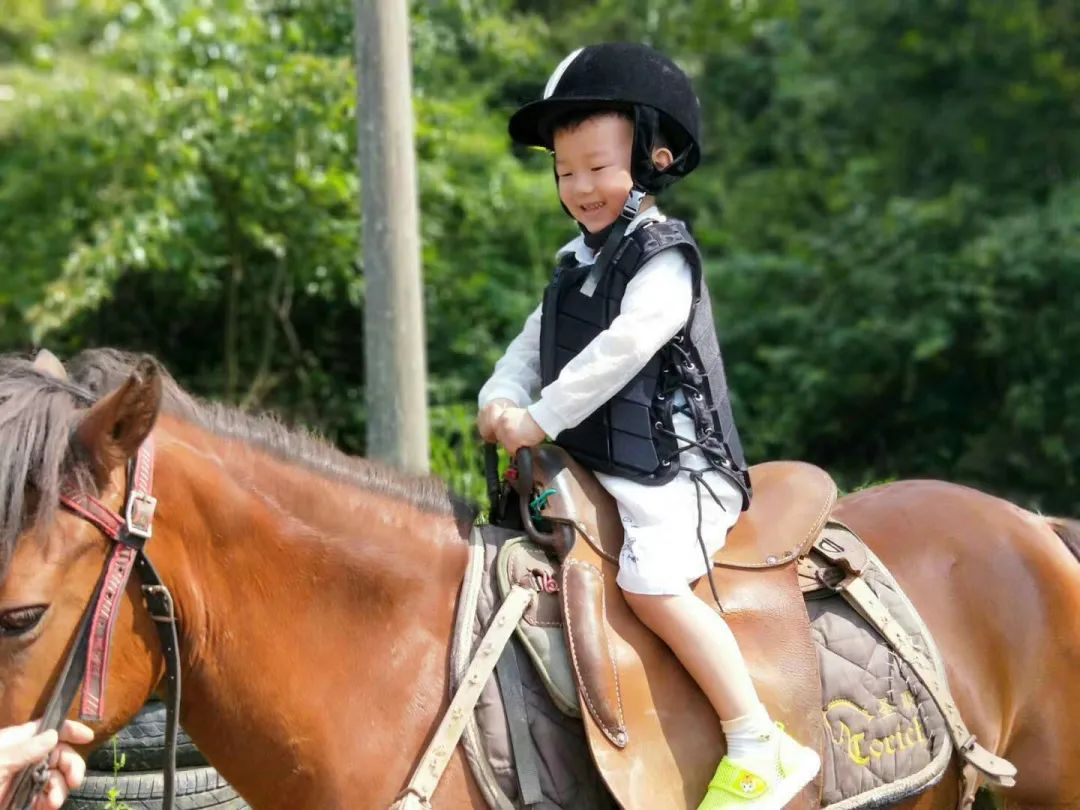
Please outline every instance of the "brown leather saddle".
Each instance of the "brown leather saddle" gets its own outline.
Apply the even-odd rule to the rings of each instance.
[[[547,446],[535,450],[523,476],[527,484],[556,490],[543,511],[551,529],[542,540],[562,558],[560,590],[567,638],[592,755],[612,794],[622,806],[678,810],[697,805],[725,748],[719,722],[710,704],[663,642],[635,618],[615,582],[623,533],[616,506],[594,477],[557,447]],[[764,703],[796,738],[812,746],[824,745],[818,664],[795,564],[817,538],[836,500],[836,487],[827,473],[811,465],[797,462],[770,462],[753,467],[754,499],[715,558],[714,576],[726,618],[737,638]],[[819,807],[820,783],[815,780],[789,807]],[[699,598],[714,603],[707,577],[692,585]]]

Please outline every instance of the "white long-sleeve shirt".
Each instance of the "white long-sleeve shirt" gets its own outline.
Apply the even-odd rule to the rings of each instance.
[[[667,250],[656,255],[642,266],[626,286],[619,313],[611,324],[564,366],[557,379],[537,393],[541,383],[540,356],[541,304],[529,315],[520,334],[511,342],[477,397],[480,408],[497,398],[506,398],[529,410],[531,416],[550,438],[554,438],[565,429],[575,427],[620,391],[687,322],[693,297],[691,268],[681,251]],[[563,247],[557,255],[573,251],[580,265],[592,264],[596,256],[580,236]],[[666,219],[654,206],[637,214],[627,229],[627,234],[646,221]]]
[[[520,334],[510,344],[477,397],[481,408],[496,398],[506,398],[527,409],[549,438],[580,423],[626,385],[667,342],[686,324],[693,298],[692,271],[681,251],[664,250],[645,263],[626,286],[619,315],[563,368],[557,379],[537,393],[541,385],[540,356],[541,304],[529,315]],[[596,472],[596,478],[617,502],[626,537],[620,554],[618,583],[624,590],[648,594],[687,594],[687,583],[707,571],[697,537],[701,525],[706,553],[710,558],[724,543],[727,531],[739,518],[743,494],[727,476],[715,474],[710,485],[717,498],[701,497],[687,471],[709,469],[709,462],[700,450],[692,446],[680,454],[681,473],[664,485],[652,486],[628,478]],[[593,263],[595,256],[579,236],[558,252],[573,251],[580,265]],[[673,430],[681,435],[694,436],[693,419],[682,413],[673,414]],[[628,232],[648,220],[665,218],[656,208],[642,211],[628,226]],[[682,393],[676,393],[673,405],[682,404]]]

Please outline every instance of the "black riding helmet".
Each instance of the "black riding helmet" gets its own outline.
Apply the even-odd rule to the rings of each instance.
[[[589,247],[600,248],[592,268],[579,290],[583,295],[592,296],[647,194],[656,194],[699,165],[700,106],[687,75],[669,59],[648,46],[635,43],[604,43],[578,49],[562,60],[548,80],[541,99],[522,106],[509,120],[510,137],[522,144],[553,148],[553,130],[561,117],[576,111],[632,110],[634,126],[631,167],[633,187],[618,218],[601,232],[591,234],[578,223]],[[663,171],[654,166],[651,155],[660,137],[675,159]]]
[[[630,110],[634,121],[634,141],[630,168],[636,188],[648,193],[656,193],[696,168],[700,159],[700,106],[687,76],[673,61],[648,46],[636,43],[603,43],[578,49],[565,58],[557,67],[547,82],[542,98],[524,105],[510,118],[509,131],[512,138],[522,144],[553,148],[553,128],[561,117],[570,112],[613,109]],[[663,172],[653,165],[651,155],[659,135],[675,157],[673,163]]]

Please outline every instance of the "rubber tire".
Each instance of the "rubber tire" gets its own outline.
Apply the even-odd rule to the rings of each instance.
[[[88,770],[83,785],[72,793],[62,810],[100,810],[108,803],[108,791],[114,787],[118,790],[117,803],[123,802],[132,810],[161,810],[164,787],[163,773],[104,773]],[[249,810],[249,806],[212,766],[179,770],[176,774],[176,799],[175,810]]]
[[[117,741],[116,755],[124,754],[125,758],[124,773],[136,771],[160,771],[166,768],[164,742],[166,723],[166,707],[161,701],[150,700],[129,724],[118,732],[113,739]],[[208,762],[181,727],[178,734],[177,757],[176,764],[178,768],[191,768],[208,766]],[[111,738],[87,757],[87,769],[112,773],[114,760],[113,744]]]

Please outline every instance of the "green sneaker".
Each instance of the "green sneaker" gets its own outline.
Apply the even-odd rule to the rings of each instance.
[[[798,794],[814,777],[820,769],[820,758],[814,750],[801,745],[787,734],[778,723],[778,733],[774,735],[776,747],[775,767],[772,773],[757,774],[733,762],[726,755],[721,761],[697,810],[780,810]]]

